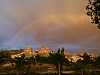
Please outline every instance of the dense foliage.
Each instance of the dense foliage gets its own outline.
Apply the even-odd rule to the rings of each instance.
[[[99,28],[100,30],[100,0],[89,0],[87,7],[86,5],[87,15],[91,17],[92,22],[91,23],[97,24],[97,28]]]

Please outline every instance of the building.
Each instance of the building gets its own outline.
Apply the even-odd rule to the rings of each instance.
[[[68,54],[66,51],[65,55],[65,59],[66,57],[69,61],[73,62],[77,62],[80,58],[80,60],[83,60],[83,57],[81,57],[85,54],[83,53],[87,53],[93,61],[96,57],[95,53],[93,52],[87,52],[84,50],[80,50],[80,51],[76,53],[72,53],[68,52]]]
[[[32,57],[33,55],[33,49],[31,48],[25,48],[20,50],[22,51],[21,54],[24,54],[26,58],[27,57]]]
[[[38,48],[40,49],[36,49],[34,52],[34,55],[38,55],[37,54],[41,56],[49,56],[49,53],[53,51],[52,50],[48,48]]]
[[[22,55],[25,55],[25,57],[32,57],[33,55],[33,49],[31,48],[22,48],[24,49],[20,49],[19,52],[18,52],[11,54],[11,58],[22,57]]]

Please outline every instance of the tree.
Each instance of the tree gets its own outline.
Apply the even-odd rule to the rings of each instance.
[[[89,56],[86,52],[81,56],[79,56],[83,58],[83,60],[79,59],[76,63],[76,65],[75,65],[77,69],[81,70],[82,75],[84,75],[84,71],[88,71],[88,69],[90,65],[90,63],[91,65],[93,61],[91,59],[90,54]]]
[[[99,68],[100,68],[100,56],[98,56],[98,58],[97,56],[94,64]]]
[[[11,60],[9,51],[0,51],[0,63],[7,62]]]
[[[34,70],[35,66],[36,62],[35,63],[35,58],[33,56],[31,57],[24,58],[25,63],[24,61],[25,65],[25,67],[24,67],[26,74],[26,75],[30,75],[35,73],[35,68]]]
[[[10,54],[9,51],[0,51],[0,57],[6,58],[10,58]]]
[[[92,22],[91,23],[97,24],[97,28],[99,28],[100,30],[100,0],[89,0],[89,1],[86,7],[87,13],[87,15],[91,17]]]
[[[24,55],[23,53],[22,57],[16,57],[15,62],[16,66],[15,67],[17,71],[17,75],[20,75],[24,69],[24,65],[25,63],[24,59]]]
[[[40,57],[38,53],[35,57],[35,61],[37,65],[39,62]]]
[[[61,75],[62,66],[65,61],[64,48],[60,49],[58,49],[58,51],[54,53],[50,53],[50,59],[52,64],[56,65],[57,71],[58,71],[58,75]]]

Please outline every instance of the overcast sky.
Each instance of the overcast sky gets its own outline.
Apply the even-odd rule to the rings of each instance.
[[[87,2],[86,0],[0,0],[0,47],[3,48],[19,48],[31,46],[34,48],[43,46],[53,48],[63,47],[72,49],[89,48],[99,49],[100,47],[100,31],[95,28],[96,27],[95,25],[90,23],[90,20],[88,16],[86,15],[85,6]]]

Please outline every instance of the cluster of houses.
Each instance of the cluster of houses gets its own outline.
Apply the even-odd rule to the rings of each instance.
[[[49,56],[49,54],[52,50],[48,48],[39,48],[35,50],[34,50],[31,48],[25,48],[18,50],[18,52],[15,52],[11,53],[11,58],[21,57],[24,53],[25,57],[30,57],[38,55],[41,56]]]
[[[56,52],[51,49],[47,48],[39,48],[34,50],[31,48],[23,48],[25,49],[16,50],[18,51],[14,50],[10,52],[12,53],[9,54],[11,54],[11,58],[21,57],[24,53],[25,57],[30,57],[38,55],[41,56],[47,56],[45,57],[49,56],[49,53]],[[65,58],[66,58],[70,61],[75,62],[80,59],[82,60],[83,58],[79,56],[84,54],[84,50],[83,52],[75,53],[71,53],[67,51],[65,51],[64,54],[65,54]],[[93,53],[89,53],[87,54],[91,56],[91,58],[95,58],[97,56]]]

